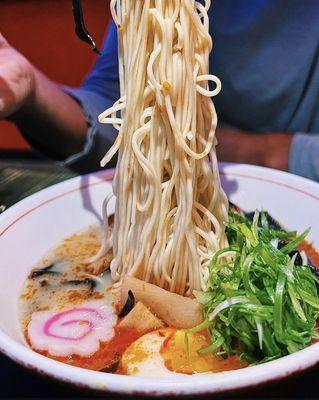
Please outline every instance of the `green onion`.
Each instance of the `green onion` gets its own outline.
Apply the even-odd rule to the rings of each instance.
[[[291,252],[293,250],[306,238],[310,231],[310,228],[308,228],[305,232],[289,243],[281,249],[282,253],[287,254]]]
[[[200,353],[213,353],[219,357],[225,357],[236,354],[251,363],[258,363],[272,360],[302,349],[311,344],[312,339],[318,337],[315,324],[319,314],[319,299],[317,289],[318,280],[312,272],[310,266],[294,266],[295,256],[289,256],[309,233],[309,229],[299,236],[294,232],[286,232],[280,228],[274,229],[264,212],[256,212],[252,222],[243,216],[230,212],[230,220],[226,227],[229,246],[217,252],[211,260],[207,289],[199,296],[204,308],[204,323],[186,332],[194,332],[207,328],[211,338],[211,344]],[[222,257],[227,253],[228,263]]]

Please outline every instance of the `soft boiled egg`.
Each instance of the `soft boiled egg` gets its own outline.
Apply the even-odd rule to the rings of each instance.
[[[186,335],[185,331],[168,328],[164,328],[159,330],[149,333],[141,337],[129,346],[123,354],[120,367],[123,374],[147,377],[171,376],[177,374],[188,374],[214,372],[236,369],[241,368],[247,365],[245,362],[234,356],[229,357],[226,359],[218,359],[210,353],[202,354],[199,351],[210,344],[209,339],[206,334],[202,332],[194,333],[189,333],[186,341]]]
[[[126,375],[133,375],[146,377],[163,376],[170,376],[175,373],[166,368],[164,359],[161,354],[162,345],[171,333],[171,329],[166,329],[164,328],[159,330],[145,334],[130,345],[123,354],[121,359],[120,372]]]

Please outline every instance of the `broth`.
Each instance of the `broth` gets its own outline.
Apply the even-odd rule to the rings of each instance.
[[[59,310],[78,305],[84,302],[101,299],[118,311],[118,295],[110,290],[111,284],[111,278],[108,270],[112,257],[112,251],[95,263],[87,264],[83,261],[96,254],[100,247],[102,236],[101,227],[92,226],[67,238],[55,247],[47,252],[40,262],[35,265],[25,282],[19,301],[19,310],[21,327],[27,342],[31,346],[27,328],[33,313],[38,311]],[[120,328],[117,323],[114,327],[114,335],[109,342],[100,342],[100,349],[86,358],[75,354],[64,357],[51,355],[46,351],[37,351],[41,354],[63,363],[88,369],[124,374],[126,370],[121,367],[120,362],[122,354],[132,343],[145,334],[130,328]],[[215,370],[226,370],[244,367],[248,365],[232,355],[226,360],[220,361],[216,359]],[[313,265],[319,266],[319,252],[305,240],[298,248],[299,251],[303,250]],[[165,356],[165,364],[168,370],[185,373],[194,373],[183,367],[176,369],[173,362],[174,351]],[[166,340],[163,349],[168,346],[170,342]]]

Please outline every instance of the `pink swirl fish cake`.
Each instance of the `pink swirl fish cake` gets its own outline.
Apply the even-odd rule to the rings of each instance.
[[[73,307],[57,311],[46,311],[33,313],[31,320],[28,326],[28,337],[33,349],[39,351],[46,351],[53,356],[65,357],[77,354],[82,357],[87,357],[98,351],[100,347],[100,342],[108,342],[114,337],[114,329],[117,319],[115,312],[112,306],[106,304],[102,301],[90,301]]]

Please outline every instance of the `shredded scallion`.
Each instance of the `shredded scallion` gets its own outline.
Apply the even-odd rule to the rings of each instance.
[[[309,229],[299,236],[294,232],[286,232],[279,227],[274,227],[268,222],[267,213],[255,212],[252,221],[245,217],[232,213],[226,230],[230,246],[221,250],[215,254],[211,262],[207,289],[200,298],[204,305],[205,321],[199,328],[208,327],[212,343],[206,348],[201,350],[202,353],[212,352],[221,357],[236,354],[251,363],[266,362],[292,353],[308,346],[317,335],[316,322],[319,314],[318,279],[313,273],[310,265],[295,265],[296,247],[306,238]]]

